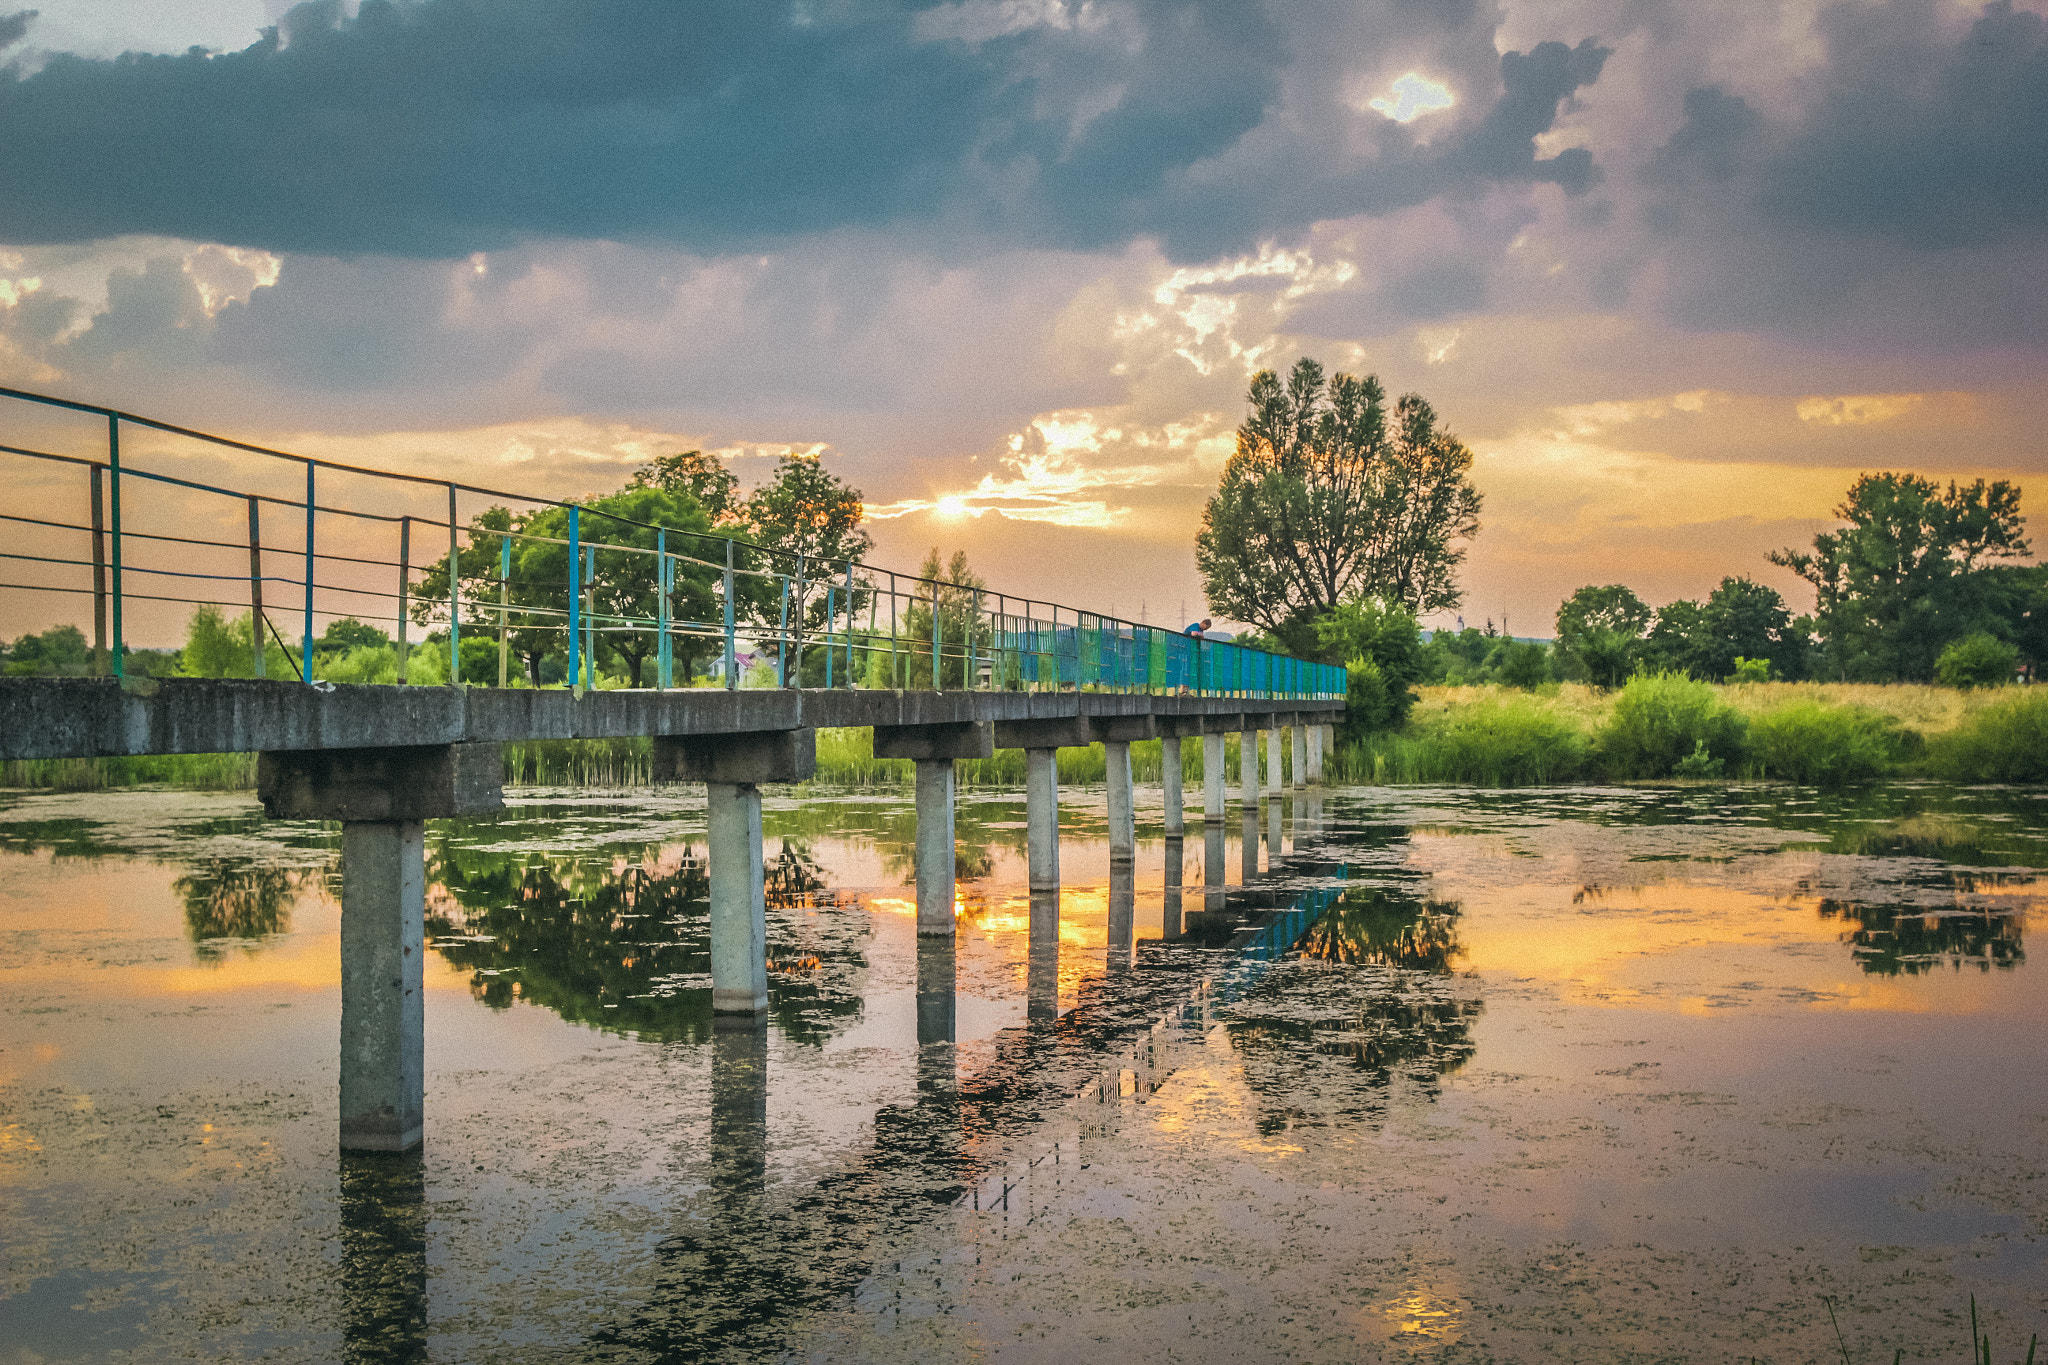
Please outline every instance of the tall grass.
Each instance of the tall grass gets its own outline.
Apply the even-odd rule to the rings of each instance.
[[[1593,747],[1586,732],[1542,697],[1512,692],[1493,692],[1462,706],[1430,715],[1397,732],[1384,732],[1340,748],[1334,767],[1338,781],[1386,783],[1464,783],[1496,787],[1567,782],[1581,775]]]
[[[1929,740],[1929,767],[1938,775],[1959,781],[2024,782],[2048,782],[2048,687],[2037,686],[2020,690],[2002,689],[2006,694],[1976,712],[1955,729]]]
[[[1831,705],[1815,697],[1793,699],[1753,717],[1749,729],[1749,768],[1755,774],[1808,785],[1836,785],[1869,780],[1886,771],[1901,748],[1897,724],[1881,713],[1858,704]]]
[[[89,791],[157,784],[196,790],[250,790],[256,786],[257,755],[251,753],[157,755],[133,757],[14,760],[0,762],[0,787],[41,789],[57,791]]]

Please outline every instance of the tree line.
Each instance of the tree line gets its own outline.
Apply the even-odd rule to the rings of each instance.
[[[1653,608],[1624,584],[1583,586],[1559,607],[1551,642],[1513,640],[1493,626],[1422,633],[1420,617],[1460,605],[1457,571],[1479,526],[1482,498],[1469,479],[1472,456],[1418,394],[1391,403],[1377,377],[1333,374],[1303,357],[1283,383],[1273,370],[1255,375],[1246,394],[1249,409],[1196,538],[1196,556],[1209,603],[1219,614],[1256,626],[1255,643],[1350,668],[1352,729],[1365,732],[1405,721],[1417,684],[1484,682],[1527,688],[1569,679],[1615,688],[1639,673],[1674,674],[1711,682],[1758,680],[1936,681],[1979,686],[2034,674],[2048,659],[2048,567],[2018,563],[2030,555],[2017,488],[2006,481],[1940,484],[1912,473],[1861,475],[1835,513],[1845,526],[1816,535],[1811,549],[1782,549],[1768,558],[1814,585],[1816,609],[1795,617],[1778,591],[1745,575],[1727,575],[1707,597]]]

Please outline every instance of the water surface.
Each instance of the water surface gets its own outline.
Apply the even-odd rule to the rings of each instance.
[[[958,948],[916,942],[909,795],[791,794],[769,799],[771,1012],[758,1030],[710,1016],[702,800],[685,792],[516,791],[503,817],[429,825],[428,1142],[421,1157],[341,1159],[334,1148],[339,912],[334,828],[266,821],[246,796],[0,793],[0,1359],[1070,1359],[1114,1348],[1132,1359],[1815,1359],[1837,1356],[1824,1294],[1858,1357],[1956,1358],[1972,1292],[2002,1339],[2048,1324],[2048,991],[2025,949],[2042,909],[2048,802],[2032,791],[1901,785],[1836,797],[1785,789],[1342,790],[1164,841],[1154,791],[1133,869],[1109,868],[1100,792],[1065,792],[1059,943],[1031,944],[1018,794],[962,797]]]

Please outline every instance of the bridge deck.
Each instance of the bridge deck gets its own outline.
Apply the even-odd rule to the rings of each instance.
[[[732,733],[818,727],[910,726],[969,722],[1153,716],[1199,722],[1205,718],[1302,716],[1307,723],[1333,723],[1344,708],[1341,700],[1098,693],[758,689],[604,690],[577,696],[566,690],[334,685],[330,688],[279,681],[194,679],[0,678],[0,759],[23,759],[430,746],[456,743]]]

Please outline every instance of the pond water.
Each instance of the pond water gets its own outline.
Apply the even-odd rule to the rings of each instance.
[[[408,1158],[337,1156],[338,838],[333,827],[267,822],[243,794],[0,794],[0,1360],[1076,1360],[1713,1360],[1964,1359],[1972,1295],[2002,1360],[2048,1326],[2048,985],[2025,949],[2048,907],[2048,791],[1900,785],[1841,795],[1758,787],[1334,790],[1167,842],[1154,790],[1129,874],[1110,871],[1101,791],[1064,792],[1059,944],[1031,945],[1019,793],[962,794],[958,947],[915,938],[910,795],[812,792],[768,799],[770,1018],[737,1028],[710,1015],[702,798],[683,792],[512,791],[502,817],[429,826],[426,1150]]]

